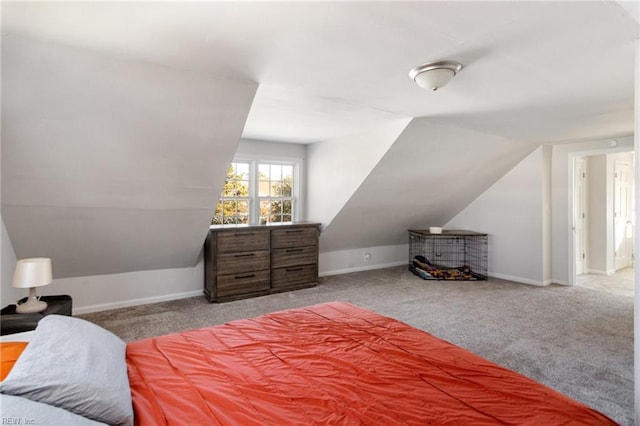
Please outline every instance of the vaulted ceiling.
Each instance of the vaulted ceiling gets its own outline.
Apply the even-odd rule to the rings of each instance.
[[[354,244],[396,244],[399,233],[374,235],[378,221],[386,220],[398,193],[383,180],[407,160],[412,165],[396,175],[406,186],[412,181],[437,183],[437,170],[417,160],[435,150],[437,167],[475,169],[474,161],[488,164],[454,198],[433,200],[402,196],[413,210],[395,221],[393,229],[403,229],[418,220],[444,221],[455,214],[538,143],[633,133],[634,83],[634,41],[638,36],[638,24],[626,2],[2,2],[2,215],[18,256],[53,255],[59,277],[190,266],[196,261],[225,172],[241,138],[314,144],[310,151],[323,152],[321,145],[363,140],[358,136],[387,124],[408,123],[405,129],[394,129],[376,150],[376,160],[366,167],[326,218],[331,224],[323,238],[324,249],[344,249]],[[409,79],[408,71],[420,63],[440,59],[458,60],[465,66],[450,84],[438,92],[424,92]],[[360,212],[375,200],[388,202],[368,224],[359,220]],[[331,172],[331,163],[319,163],[316,175]],[[476,141],[475,156],[464,155],[467,145]],[[358,150],[351,150],[352,161],[358,161]]]
[[[638,35],[638,23],[630,16],[631,2],[604,1],[586,2],[562,1],[466,2],[118,2],[3,2],[2,31],[3,37],[21,37],[85,49],[118,58],[202,73],[218,78],[245,79],[260,84],[243,133],[247,138],[299,142],[316,142],[358,132],[372,124],[401,117],[438,117],[488,133],[521,140],[554,141],[632,132],[634,40]],[[409,70],[422,62],[449,58],[461,62],[465,67],[444,92],[427,93],[417,88],[408,77]]]

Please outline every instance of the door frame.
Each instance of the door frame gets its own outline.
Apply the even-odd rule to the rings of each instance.
[[[567,179],[568,193],[567,201],[568,211],[567,222],[569,225],[567,235],[568,242],[567,246],[568,252],[568,279],[567,286],[575,286],[576,282],[575,251],[575,241],[573,227],[574,205],[574,179],[572,178]],[[603,148],[599,149],[569,152],[567,160],[568,164],[569,175],[573,177],[574,169],[574,161],[576,157],[592,156],[596,155],[625,153],[623,152],[635,153],[635,146],[629,147]],[[637,161],[635,166],[638,167]],[[634,180],[636,177],[634,173]],[[634,185],[637,183],[634,181]],[[635,245],[634,250],[635,253]]]
[[[573,158],[572,168],[573,192],[573,213],[571,223],[571,228],[573,232],[574,250],[574,256],[573,261],[575,274],[578,275],[578,265],[580,253],[575,251],[582,251],[582,273],[586,273],[589,270],[588,265],[588,259],[586,255],[589,249],[588,242],[589,238],[588,231],[588,227],[586,221],[589,212],[588,203],[588,173],[587,175],[588,156],[577,156]],[[583,221],[582,226],[582,238],[578,238],[577,233],[579,226],[576,220],[576,210],[580,208],[578,205],[578,199],[576,175],[579,161],[583,164],[583,198],[581,199],[582,217]]]

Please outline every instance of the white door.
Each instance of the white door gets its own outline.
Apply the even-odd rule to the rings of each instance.
[[[587,228],[586,221],[586,164],[585,157],[575,158],[574,167],[574,197],[573,210],[574,214],[573,223],[574,235],[575,271],[576,275],[584,273],[586,268],[586,246],[587,242],[586,233]]]
[[[614,163],[614,245],[615,267],[616,270],[631,266],[633,261],[633,175],[632,166],[629,161],[615,160]]]

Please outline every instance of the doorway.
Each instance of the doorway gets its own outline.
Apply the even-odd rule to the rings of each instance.
[[[597,281],[599,277],[611,277],[601,283],[605,287],[617,277],[625,276],[632,272],[634,261],[633,243],[634,235],[634,152],[622,152],[613,154],[607,153],[580,156],[573,158],[572,189],[572,230],[574,283],[580,286],[580,283]]]

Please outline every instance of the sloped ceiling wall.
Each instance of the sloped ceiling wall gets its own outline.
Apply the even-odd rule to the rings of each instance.
[[[55,278],[192,266],[196,263],[228,165],[233,157],[257,87],[255,82],[214,79],[210,76],[147,64],[71,48],[10,37],[2,38],[2,215],[18,258],[41,256],[52,257]]]
[[[320,250],[324,252],[357,248],[401,244],[407,243],[407,229],[434,226],[442,226],[536,148],[537,144],[515,141],[474,131],[442,124],[427,118],[413,119],[339,212],[322,233]]]
[[[307,151],[307,216],[309,220],[325,224],[330,223],[380,160],[410,122],[411,118],[402,118],[384,122],[373,127],[364,132],[309,145]]]

